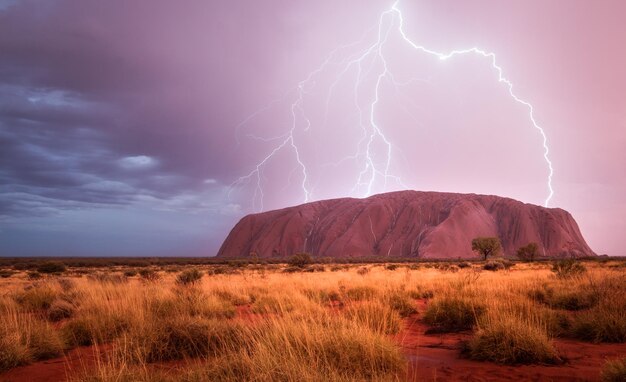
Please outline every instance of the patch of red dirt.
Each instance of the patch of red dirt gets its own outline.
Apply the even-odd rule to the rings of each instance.
[[[429,327],[421,322],[418,315],[406,318],[402,332],[393,337],[400,345],[409,362],[407,380],[412,381],[564,381],[598,381],[601,368],[607,359],[623,357],[626,352],[626,344],[594,344],[558,339],[553,342],[560,355],[568,361],[562,365],[521,365],[517,366],[501,365],[489,362],[480,362],[462,358],[460,354],[461,342],[471,337],[471,332],[435,334],[424,334]]]
[[[72,374],[78,373],[84,370],[88,370],[96,367],[97,360],[102,353],[110,350],[110,346],[93,346],[89,347],[81,347],[68,351],[65,356],[38,362],[27,365],[14,368],[0,375],[0,382],[21,382],[26,381],[49,382],[65,381]]]

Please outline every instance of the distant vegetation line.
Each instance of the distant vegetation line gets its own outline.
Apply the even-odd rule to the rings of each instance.
[[[52,261],[61,262],[69,267],[100,267],[123,266],[142,267],[168,265],[221,265],[244,266],[250,264],[286,264],[290,262],[291,256],[287,257],[253,258],[250,257],[230,258],[202,257],[0,257],[0,266],[16,266],[25,270],[37,268],[39,264]],[[360,264],[383,263],[426,263],[433,262],[452,263],[469,261],[470,262],[478,262],[483,260],[478,258],[474,259],[433,259],[398,257],[339,257],[335,258],[310,256],[312,264]],[[581,257],[577,260],[605,262],[603,261],[626,259],[624,256]],[[555,261],[554,258],[540,257],[534,261],[545,262]]]

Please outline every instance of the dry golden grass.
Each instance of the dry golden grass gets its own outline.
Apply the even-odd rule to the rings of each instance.
[[[95,368],[73,372],[73,378],[82,381],[209,381],[268,380],[299,381],[400,380],[406,377],[407,361],[392,336],[401,330],[403,317],[415,317],[418,299],[428,299],[427,309],[417,315],[435,331],[472,331],[473,336],[465,348],[469,358],[509,364],[560,362],[560,357],[553,345],[553,337],[560,336],[595,342],[626,342],[626,268],[590,262],[585,273],[574,277],[555,277],[548,264],[517,264],[509,271],[480,271],[480,264],[458,267],[447,264],[403,265],[394,268],[383,265],[328,266],[326,272],[283,272],[281,267],[231,268],[223,266],[196,266],[203,276],[189,278],[183,266],[165,271],[155,268],[141,276],[122,268],[85,276],[48,276],[33,282],[24,271],[0,280],[0,371],[38,360],[60,355],[64,351],[78,346],[107,344],[113,350],[102,353]],[[153,365],[174,362],[174,371],[165,372]]]

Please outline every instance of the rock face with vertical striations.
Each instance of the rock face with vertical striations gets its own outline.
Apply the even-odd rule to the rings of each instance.
[[[345,198],[319,201],[273,211],[247,215],[236,224],[219,250],[218,257],[246,257],[254,253],[259,257],[272,257],[289,256],[303,251],[319,257],[408,257],[440,259],[473,258],[478,256],[471,251],[471,239],[482,236],[496,236],[500,238],[505,256],[514,257],[518,248],[532,242],[538,243],[541,256],[558,257],[596,256],[583,238],[576,222],[567,211],[557,208],[546,208],[496,196],[431,192],[401,191],[376,195],[363,199]]]

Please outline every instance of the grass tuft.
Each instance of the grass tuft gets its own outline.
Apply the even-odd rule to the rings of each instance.
[[[482,361],[489,361],[504,364],[555,364],[561,361],[546,332],[539,327],[513,316],[500,316],[484,323],[467,344],[465,351],[470,359]]]
[[[602,369],[601,374],[601,378],[603,382],[621,382],[626,381],[626,357],[621,359],[611,360],[606,362]]]
[[[454,332],[468,330],[472,329],[478,320],[485,311],[485,307],[481,304],[477,303],[466,297],[458,296],[446,296],[435,298],[430,302],[424,315],[424,322],[433,327],[427,332],[431,333],[444,332]]]

